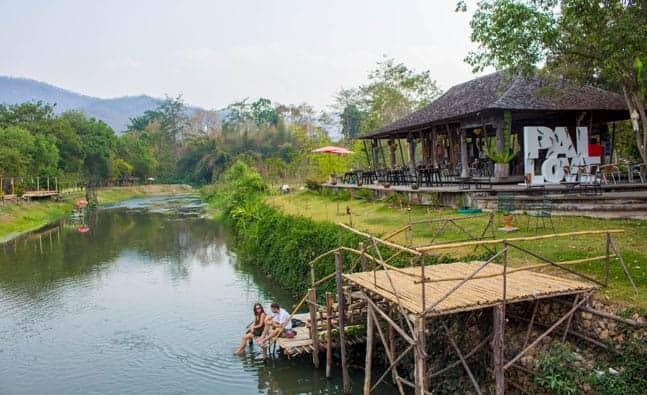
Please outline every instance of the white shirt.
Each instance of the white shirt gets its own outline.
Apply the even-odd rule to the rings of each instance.
[[[284,328],[285,329],[292,329],[291,320],[288,320],[289,316],[289,315],[285,309],[281,308],[280,308],[278,313],[276,313],[272,312],[271,315],[275,322],[281,325],[285,323]]]

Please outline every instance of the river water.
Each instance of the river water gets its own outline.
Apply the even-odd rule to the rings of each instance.
[[[309,358],[287,359],[281,356],[264,360],[258,348],[241,357],[232,355],[244,328],[252,319],[251,306],[258,300],[267,307],[272,300],[289,307],[294,301],[263,276],[239,265],[227,245],[226,231],[216,222],[194,216],[201,209],[199,200],[188,198],[152,198],[134,200],[86,215],[82,222],[91,229],[86,233],[79,232],[79,224],[65,221],[40,234],[34,234],[3,244],[0,253],[0,394],[167,394],[340,393],[339,369],[335,368],[333,380],[325,380],[323,368],[314,370]],[[353,376],[354,393],[360,391],[363,374],[357,371]]]

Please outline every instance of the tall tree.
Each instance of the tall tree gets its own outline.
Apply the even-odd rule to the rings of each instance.
[[[607,88],[615,88],[623,92],[629,110],[635,119],[634,126],[636,144],[643,161],[647,162],[647,115],[645,109],[647,98],[647,73],[644,66],[647,60],[647,3],[643,0],[480,0],[470,23],[472,30],[471,39],[480,46],[465,59],[477,72],[491,65],[498,69],[508,69],[513,73],[531,74],[535,72],[537,67],[545,64],[547,70],[553,71]],[[466,10],[466,1],[458,1],[457,9]]]
[[[377,67],[368,74],[369,82],[355,89],[342,89],[335,98],[335,108],[339,114],[344,136],[350,137],[379,128],[389,123],[393,122],[426,105],[442,93],[436,82],[431,77],[429,71],[416,72],[405,65],[390,58],[385,58],[384,60],[377,62]]]

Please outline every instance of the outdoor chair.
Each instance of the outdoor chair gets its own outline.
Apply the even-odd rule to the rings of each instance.
[[[531,218],[535,218],[535,233],[540,227],[539,223],[541,220],[541,227],[546,229],[546,220],[548,220],[553,231],[556,231],[552,219],[552,209],[553,211],[552,201],[545,196],[544,197],[540,205],[531,211],[527,212],[527,229],[530,230],[530,224]]]
[[[580,184],[580,190],[582,194],[587,194],[587,192],[591,192],[594,194],[602,194],[601,184],[601,180],[600,175],[598,171],[598,167],[594,165],[588,165],[586,166],[579,166],[578,171],[578,176]]]
[[[499,193],[498,198],[497,212],[506,214],[510,214],[515,208],[514,194],[507,192]]]
[[[617,165],[610,164],[600,166],[601,181],[607,184],[611,183],[616,184],[617,180],[616,174],[619,174],[619,169]]]
[[[630,170],[631,174],[630,173],[631,178],[635,178],[637,176],[641,183],[647,183],[647,163],[642,163],[644,164],[639,164],[631,166]]]

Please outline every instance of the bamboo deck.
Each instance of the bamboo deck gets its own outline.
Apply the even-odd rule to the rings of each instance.
[[[277,339],[277,344],[284,354],[291,357],[303,354],[310,354],[313,350],[313,345],[312,340],[310,337],[310,329],[307,325],[293,328],[296,333],[295,338],[286,338],[282,337]],[[351,345],[365,342],[365,337],[355,336],[347,339],[346,343]],[[305,322],[309,319],[309,314],[305,313],[301,314],[295,314],[293,317]],[[333,348],[338,348],[340,345],[333,341]],[[320,352],[325,352],[325,347],[321,347]],[[319,334],[325,333],[325,330],[320,330]]]
[[[436,306],[428,315],[435,316],[484,308],[500,304],[503,300],[503,265],[491,263],[485,267],[472,279],[457,289],[448,297]],[[530,271],[515,271],[507,274],[507,283],[506,302],[511,303],[586,292],[597,287],[588,283]],[[425,284],[425,307],[430,307],[468,276],[481,266],[484,262],[475,261],[467,263],[462,262],[425,266],[425,276],[428,280]],[[397,291],[402,306],[410,313],[420,315],[424,310],[420,272],[420,267],[387,271]],[[394,303],[398,302],[385,270],[344,274],[345,279],[369,293],[377,294]],[[415,276],[405,274],[407,271]]]

